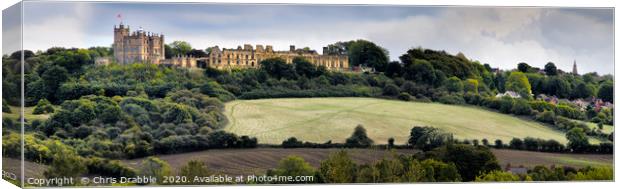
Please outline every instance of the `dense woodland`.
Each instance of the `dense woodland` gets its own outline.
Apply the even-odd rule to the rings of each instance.
[[[33,108],[33,114],[50,116],[46,119],[32,119],[25,115],[25,155],[27,160],[52,165],[45,175],[50,177],[56,174],[73,175],[94,173],[117,176],[137,173],[109,159],[139,158],[158,154],[177,153],[218,148],[255,148],[261,142],[250,136],[239,136],[219,130],[227,124],[227,119],[223,114],[223,103],[237,99],[249,99],[295,97],[372,97],[408,101],[431,102],[482,107],[503,113],[526,117],[566,132],[569,143],[565,146],[556,141],[528,138],[502,142],[459,140],[432,127],[413,127],[410,141],[406,144],[392,144],[388,148],[399,146],[426,150],[420,157],[401,157],[383,160],[374,165],[353,165],[342,168],[344,179],[334,175],[322,176],[320,182],[388,182],[423,181],[460,181],[512,179],[499,170],[499,166],[485,164],[484,171],[468,172],[469,168],[460,167],[472,164],[469,160],[454,160],[446,150],[464,148],[476,155],[488,153],[488,147],[554,152],[593,153],[611,153],[613,136],[587,126],[582,122],[613,125],[613,109],[588,107],[584,110],[570,103],[562,102],[555,104],[535,99],[536,95],[543,94],[569,100],[594,97],[613,103],[613,76],[594,73],[576,75],[559,70],[551,62],[541,69],[522,63],[516,64],[516,69],[495,71],[490,65],[471,60],[461,53],[454,55],[443,52],[415,47],[399,57],[400,61],[390,61],[386,50],[370,41],[358,40],[332,44],[328,48],[330,54],[347,54],[352,65],[372,68],[370,72],[333,72],[297,57],[291,65],[278,58],[263,60],[259,69],[228,70],[204,69],[189,69],[141,63],[125,65],[94,65],[94,58],[112,55],[110,48],[68,49],[55,47],[42,52],[23,51],[24,69],[25,105]],[[19,107],[20,93],[21,52],[3,56],[3,113],[14,113],[19,110],[10,107]],[[373,147],[373,141],[366,136],[364,128],[360,125],[345,144],[320,144],[304,143],[293,138],[283,142],[282,147]],[[20,153],[19,119],[3,117],[3,154],[17,158]],[[205,56],[209,50],[192,49],[187,42],[175,42],[166,46],[167,57],[182,54]],[[555,180],[583,178],[596,168],[562,171],[539,167],[538,171],[553,172]],[[320,169],[312,172],[320,175],[332,166],[346,166],[348,161],[345,152],[330,157]],[[524,98],[496,98],[495,94],[514,90]],[[61,170],[63,164],[83,165],[83,169]],[[432,174],[416,175],[416,170],[430,170],[429,166],[439,170]],[[598,145],[589,144],[587,135],[607,142]],[[532,175],[516,178],[522,180],[542,178]],[[286,174],[286,168],[277,168],[273,173]],[[294,157],[282,161],[300,161]],[[384,170],[386,166],[395,170]]]

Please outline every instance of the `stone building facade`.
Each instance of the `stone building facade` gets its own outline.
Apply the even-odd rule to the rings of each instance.
[[[233,69],[258,68],[261,61],[266,59],[278,57],[283,59],[290,64],[295,57],[302,57],[317,66],[325,66],[328,70],[341,71],[350,70],[348,55],[328,55],[327,48],[323,48],[323,54],[319,54],[315,50],[301,49],[297,49],[291,44],[289,51],[275,51],[271,45],[258,45],[254,48],[252,45],[246,44],[242,47],[240,46],[235,49],[221,49],[217,46],[213,47],[207,57],[178,56],[165,59],[165,55],[164,36],[162,35],[146,32],[141,29],[131,33],[129,27],[121,23],[118,27],[114,25],[114,42],[113,46],[114,60],[118,63],[124,64],[135,63],[145,63],[160,64],[190,68],[197,68],[212,67],[218,69],[228,70]],[[106,60],[98,60],[97,64],[107,64],[112,61]]]
[[[121,23],[118,27],[114,25],[114,42],[113,46],[114,58],[116,62],[124,64],[140,62],[159,64],[164,58],[165,53],[164,42],[164,36],[162,35],[146,32],[141,29],[130,33],[130,28]]]
[[[207,66],[219,69],[233,69],[254,68],[258,68],[261,61],[266,59],[278,57],[284,59],[288,63],[292,63],[292,60],[296,57],[302,57],[317,66],[325,66],[328,70],[345,71],[350,69],[348,56],[338,55],[328,55],[324,51],[322,55],[313,50],[296,49],[295,46],[291,45],[288,51],[275,51],[271,45],[256,45],[255,49],[250,44],[246,44],[242,47],[240,46],[235,49],[220,49],[218,46],[212,47],[206,62]]]

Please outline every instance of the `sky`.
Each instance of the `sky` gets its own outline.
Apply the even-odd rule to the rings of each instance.
[[[559,69],[571,71],[573,60],[577,62],[579,73],[596,71],[601,74],[612,74],[614,65],[613,42],[613,8],[503,7],[416,6],[312,5],[240,4],[186,4],[99,2],[24,2],[24,49],[43,50],[53,46],[86,48],[93,46],[110,46],[113,41],[113,27],[121,22],[130,26],[132,31],[141,27],[146,31],[164,34],[166,43],[177,40],[188,41],[194,48],[201,49],[217,45],[221,48],[233,48],[245,44],[273,45],[276,50],[286,50],[292,45],[311,48],[321,52],[322,47],[336,42],[360,39],[369,40],[387,49],[391,60],[396,60],[409,49],[419,47],[446,51],[452,54],[463,53],[470,59],[504,69],[514,69],[519,62],[525,62],[533,66],[542,67],[548,62],[554,62]],[[19,22],[3,22],[3,29],[8,33],[19,31]],[[16,49],[7,48],[3,55]],[[122,14],[122,20],[116,17]]]

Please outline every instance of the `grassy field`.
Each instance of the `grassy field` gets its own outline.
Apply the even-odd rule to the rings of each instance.
[[[36,115],[32,113],[34,109],[34,106],[30,107],[26,107],[24,108],[25,118],[27,121],[30,120],[44,120],[48,119],[51,114],[40,114]],[[3,111],[3,117],[6,117],[12,119],[18,119],[20,114],[20,110],[19,107],[15,106],[9,106],[11,110],[11,113],[4,113]],[[55,107],[56,109],[58,108],[56,107]]]
[[[216,173],[233,175],[256,174],[264,174],[267,169],[271,169],[277,166],[279,161],[283,158],[292,155],[300,156],[314,167],[318,168],[321,161],[325,159],[332,153],[342,149],[296,148],[292,149],[272,148],[256,148],[254,149],[233,149],[211,150],[179,154],[167,155],[158,155],[159,158],[169,163],[173,170],[176,171],[190,160],[196,160],[205,162],[208,168]],[[593,166],[612,166],[613,160],[613,155],[581,154],[569,154],[549,153],[509,150],[492,150],[498,159],[500,166],[503,167],[508,163],[512,166],[517,166],[522,165],[529,168],[539,165],[552,166],[550,165],[564,166],[583,167],[588,165]],[[385,157],[392,158],[392,153],[386,150],[364,149],[347,149],[348,153],[356,163],[361,164],[373,163]],[[130,160],[123,160],[124,164],[138,169],[143,158]],[[397,154],[413,154],[418,152],[417,150],[405,149],[400,149],[393,152]]]
[[[257,136],[259,143],[278,144],[290,137],[296,137],[304,141],[323,142],[330,140],[334,142],[342,142],[351,135],[355,126],[361,124],[365,127],[370,137],[377,143],[382,144],[387,143],[388,138],[394,137],[397,144],[405,143],[413,126],[434,126],[452,134],[459,139],[488,139],[491,143],[496,139],[501,139],[506,144],[514,137],[524,138],[529,136],[545,139],[554,139],[566,144],[564,133],[534,121],[513,116],[494,112],[471,106],[459,106],[434,103],[423,103],[367,98],[287,98],[283,99],[240,100],[226,103],[226,115],[230,120],[225,130],[241,135]],[[596,139],[591,139],[592,144],[600,142]]]

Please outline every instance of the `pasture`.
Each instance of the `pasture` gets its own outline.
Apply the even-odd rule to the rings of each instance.
[[[278,144],[290,137],[296,137],[301,140],[322,143],[330,140],[335,143],[342,143],[349,137],[358,124],[362,124],[368,132],[369,137],[379,144],[385,144],[390,137],[395,138],[395,144],[404,144],[407,140],[412,126],[432,126],[453,134],[456,139],[488,139],[491,144],[497,139],[501,139],[506,145],[513,137],[523,138],[528,137],[542,138],[546,140],[553,139],[563,143],[567,142],[564,132],[552,128],[531,120],[510,115],[495,112],[472,106],[449,105],[434,103],[409,102],[369,98],[285,98],[281,99],[238,100],[227,103],[225,113],[229,120],[228,125],[223,129],[240,135],[246,135],[257,137],[260,144]],[[598,139],[591,139],[591,143],[600,143]]]

